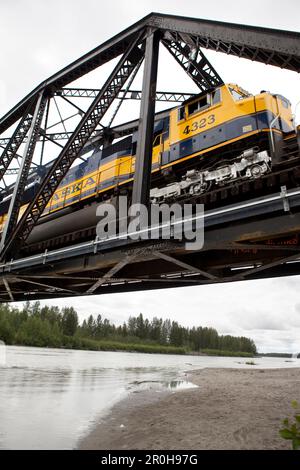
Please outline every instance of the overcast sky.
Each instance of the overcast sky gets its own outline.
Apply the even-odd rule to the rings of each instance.
[[[98,0],[0,0],[0,117],[42,80],[151,12],[151,11],[299,31],[300,27],[300,2],[296,0],[278,0],[226,1],[202,2],[198,0],[112,0],[105,2]],[[243,335],[252,337],[261,351],[300,351],[300,277],[288,278],[175,289],[88,297],[84,298],[59,300],[54,303],[60,306],[72,305],[78,310],[81,319],[91,314],[101,314],[118,323],[141,312],[149,317],[156,316],[168,317],[186,325],[204,325],[216,327],[220,333]],[[298,74],[209,51],[205,52],[224,81],[237,83],[254,94],[264,89],[279,93],[290,99],[294,109],[300,98],[300,78]],[[158,88],[162,90],[194,91],[194,86],[177,67],[174,76],[175,64],[169,63],[165,53],[161,50]],[[126,107],[122,115],[131,118],[131,107]],[[87,77],[86,86],[100,86]],[[296,116],[299,123],[300,104]]]

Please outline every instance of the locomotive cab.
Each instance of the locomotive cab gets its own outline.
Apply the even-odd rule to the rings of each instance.
[[[280,95],[273,95],[268,92],[262,92],[256,96],[250,94],[237,85],[233,84],[227,84],[207,93],[203,93],[185,102],[181,107],[174,109],[170,112],[170,161],[176,159],[203,155],[208,152],[219,157],[225,145],[227,150],[234,149],[241,151],[249,146],[258,145],[261,150],[270,150],[273,141],[282,139],[283,135],[293,131],[291,107],[289,101]]]

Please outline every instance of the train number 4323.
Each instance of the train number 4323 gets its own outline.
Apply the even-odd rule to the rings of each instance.
[[[216,115],[212,114],[207,117],[208,118],[203,118],[199,121],[195,121],[191,124],[193,125],[187,125],[183,131],[183,133],[187,135],[191,132],[193,132],[197,131],[197,130],[205,127],[210,124],[213,124],[215,121],[215,116]]]

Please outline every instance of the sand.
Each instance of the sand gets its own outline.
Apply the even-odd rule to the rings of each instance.
[[[300,400],[300,368],[278,369],[252,369],[247,369],[203,369],[189,373],[187,378],[200,387],[181,391],[172,392],[142,391],[138,393],[131,393],[129,397],[113,407],[111,411],[79,444],[79,449],[140,449],[147,450],[154,449],[161,450],[184,449],[188,450],[217,449],[290,449],[291,443],[281,438],[278,433],[283,419],[292,415],[291,400]]]

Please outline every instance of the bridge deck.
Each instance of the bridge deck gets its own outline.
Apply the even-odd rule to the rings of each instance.
[[[136,241],[119,237],[91,241],[14,260],[0,265],[3,284],[0,295],[0,301],[26,300],[141,290],[197,285],[300,274],[300,240],[298,236],[300,229],[300,189],[296,188],[285,193],[279,193],[222,208],[209,211],[204,214],[205,238],[203,249],[196,251],[186,250],[184,242],[176,240],[144,240]]]

